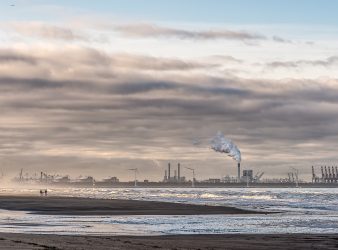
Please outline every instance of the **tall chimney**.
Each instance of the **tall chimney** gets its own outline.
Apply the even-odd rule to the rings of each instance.
[[[334,168],[335,167],[331,166],[332,170],[332,178],[336,178],[336,174],[334,170]]]
[[[328,166],[329,179],[330,178],[332,178],[332,175],[330,166]]]
[[[238,163],[238,182],[240,182],[240,163]]]
[[[180,163],[178,163],[178,182],[180,182]]]
[[[327,168],[328,167],[324,166],[325,176],[325,178],[329,178],[327,170]]]
[[[168,180],[170,181],[171,176],[169,175],[171,175],[170,170],[170,163],[168,163]]]
[[[316,177],[314,169],[314,166],[312,166],[312,183],[315,182]]]

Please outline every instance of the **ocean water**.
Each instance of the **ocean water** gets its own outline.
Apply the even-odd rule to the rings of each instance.
[[[48,191],[50,195],[85,197],[109,199],[133,199],[214,205],[224,205],[263,211],[283,211],[279,214],[257,215],[220,215],[176,216],[64,216],[36,215],[22,212],[0,210],[0,232],[7,232],[45,233],[91,235],[159,235],[182,234],[211,234],[234,233],[338,233],[338,189],[330,188],[275,188],[271,189],[265,188],[128,188],[55,188]],[[33,188],[20,189],[20,194],[38,194],[38,190]],[[18,193],[18,189],[0,189],[0,193],[5,194]]]

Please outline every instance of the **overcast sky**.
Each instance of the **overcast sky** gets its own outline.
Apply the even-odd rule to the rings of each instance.
[[[210,149],[209,141],[219,130],[235,142],[241,151],[243,168],[265,172],[266,177],[285,177],[292,167],[300,169],[300,178],[309,178],[312,165],[337,164],[338,132],[338,20],[337,13],[338,1],[285,0],[195,1],[128,0],[114,1],[0,1],[0,168],[9,175],[18,173],[20,168],[33,173],[41,170],[53,174],[92,175],[96,177],[117,176],[124,180],[134,178],[128,168],[139,167],[141,179],[161,179],[168,161],[195,168],[198,180],[236,174],[236,164],[231,158]],[[191,174],[183,169],[183,174]]]

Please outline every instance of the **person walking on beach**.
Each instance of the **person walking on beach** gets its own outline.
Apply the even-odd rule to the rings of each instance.
[[[47,196],[47,190],[46,188],[44,192],[45,196]]]
[[[43,192],[40,188],[40,196],[43,196]]]

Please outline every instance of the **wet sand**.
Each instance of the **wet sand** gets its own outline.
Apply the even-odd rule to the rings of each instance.
[[[137,249],[141,250],[158,249],[239,249],[243,250],[270,249],[278,250],[291,249],[338,249],[338,235],[311,235],[299,234],[267,235],[194,235],[168,236],[144,236],[140,237],[120,236],[74,236],[42,235],[16,234],[0,233],[0,249],[52,249],[56,250],[65,249],[101,250],[106,249]]]
[[[0,209],[22,211],[26,211],[32,213],[50,215],[196,215],[219,214],[263,214],[267,212],[261,212],[245,210],[232,207],[183,204],[164,202],[126,200],[112,199],[114,200],[82,198],[66,197],[56,197],[13,196],[0,196]]]

